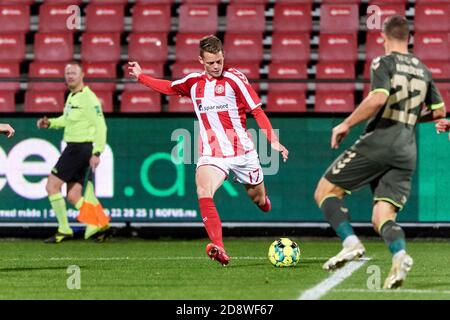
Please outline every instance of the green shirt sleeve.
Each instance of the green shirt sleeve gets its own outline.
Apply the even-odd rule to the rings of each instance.
[[[389,96],[391,87],[391,77],[388,66],[385,60],[379,57],[372,61],[371,68],[371,89],[370,94],[377,92],[382,92]]]
[[[50,123],[48,128],[51,129],[61,129],[65,127],[66,123],[66,118],[64,114],[59,117],[55,118],[50,118],[49,121]]]
[[[107,129],[105,121],[100,102],[99,102],[97,98],[97,104],[92,108],[90,108],[89,117],[90,121],[95,127],[95,133],[93,143],[94,145],[93,150],[93,154],[97,152],[103,152],[105,148],[106,143]]]
[[[432,79],[429,83],[426,97],[425,98],[425,103],[428,109],[433,110],[438,109],[445,106],[441,95],[433,80]]]

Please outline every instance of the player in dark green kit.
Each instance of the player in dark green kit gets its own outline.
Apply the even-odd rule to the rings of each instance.
[[[399,15],[386,19],[382,32],[386,55],[373,60],[371,67],[371,92],[353,113],[332,130],[331,147],[336,149],[349,132],[350,128],[363,121],[369,120],[366,130],[354,144],[340,155],[328,169],[319,182],[315,192],[315,200],[329,222],[343,242],[343,249],[335,256],[329,259],[322,267],[327,270],[333,270],[342,266],[347,262],[360,257],[365,254],[365,248],[355,234],[350,223],[348,212],[343,201],[345,194],[357,190],[365,185],[370,185],[374,196],[372,220],[375,229],[385,241],[393,256],[391,270],[383,286],[388,289],[400,287],[413,264],[413,259],[406,253],[405,234],[401,227],[395,222],[397,214],[404,206],[410,193],[412,175],[416,166],[416,152],[415,127],[418,122],[431,121],[445,117],[446,114],[443,101],[432,79],[431,73],[418,59],[408,52],[409,29],[407,20]],[[422,113],[423,104],[429,109],[426,113]]]
[[[73,232],[68,223],[66,204],[61,192],[62,185],[67,182],[67,197],[77,210],[81,208],[84,202],[82,194],[82,187],[89,165],[94,171],[100,162],[100,154],[105,149],[107,129],[100,102],[95,94],[89,87],[84,85],[83,79],[84,75],[80,63],[75,62],[65,65],[65,79],[70,92],[66,102],[63,115],[57,118],[40,118],[37,122],[37,128],[64,129],[64,141],[68,144],[48,178],[46,187],[51,205],[56,215],[58,223],[58,231],[54,236],[46,240],[47,243],[58,243],[73,238]],[[94,234],[105,231],[93,225],[87,225],[84,238],[88,238]]]

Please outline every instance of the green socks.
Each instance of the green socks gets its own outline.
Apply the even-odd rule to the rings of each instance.
[[[73,234],[73,232],[69,225],[67,214],[66,204],[64,199],[61,193],[56,193],[58,194],[53,194],[48,197],[51,205],[55,213],[58,223],[58,232],[66,234]]]
[[[330,224],[342,241],[343,241],[349,236],[354,235],[354,231],[351,225],[349,219],[348,210],[349,209],[345,208],[343,200],[332,195],[325,198],[320,204],[320,208],[324,214],[325,218]]]
[[[406,249],[405,234],[401,227],[395,222],[391,220],[387,220],[382,226],[380,232],[381,236],[385,242],[389,249],[392,254],[394,255],[399,252]]]

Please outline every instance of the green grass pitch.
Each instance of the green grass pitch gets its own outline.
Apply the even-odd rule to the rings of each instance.
[[[223,267],[216,262],[208,259],[204,251],[207,239],[181,241],[173,240],[115,239],[102,244],[79,240],[53,245],[44,244],[37,240],[0,239],[0,299],[169,299],[173,300],[266,299],[298,299],[306,290],[310,290],[332,275],[322,270],[321,266],[325,260],[340,250],[340,244],[337,240],[292,239],[298,242],[301,249],[300,263],[294,268],[275,268],[269,262],[266,255],[272,238],[257,238],[253,239],[224,239],[232,260],[229,266]],[[381,240],[366,240],[367,257],[372,258],[338,285],[328,290],[319,299],[450,299],[450,243],[446,241],[411,241],[407,243],[408,251],[415,260],[415,264],[401,290],[389,291],[379,290],[367,284],[375,283],[378,269],[381,286],[390,268],[390,254]],[[69,289],[71,281],[76,274],[70,272],[69,265],[78,268],[80,289]]]

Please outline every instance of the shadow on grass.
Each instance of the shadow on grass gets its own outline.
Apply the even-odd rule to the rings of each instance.
[[[14,267],[4,268],[0,268],[0,272],[8,273],[9,272],[24,272],[33,271],[52,270],[66,270],[68,266],[51,266],[45,267]],[[79,267],[84,269],[88,269],[90,267],[83,266],[79,266]]]

